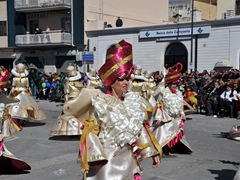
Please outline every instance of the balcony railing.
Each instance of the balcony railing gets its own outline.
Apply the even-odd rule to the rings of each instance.
[[[63,32],[64,33],[58,33],[40,34],[35,34],[17,35],[15,38],[15,42],[17,46],[27,46],[32,45],[39,46],[41,43],[41,46],[48,45],[71,45],[71,35],[72,34]]]
[[[71,0],[15,0],[15,9],[22,9],[37,8],[52,7],[56,7],[69,6],[70,9],[71,5]]]

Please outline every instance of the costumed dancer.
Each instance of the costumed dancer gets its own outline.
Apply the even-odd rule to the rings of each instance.
[[[132,75],[131,73],[131,79],[129,80],[128,87],[128,91],[136,92],[137,93],[142,96],[143,96],[143,80],[144,78],[141,73],[142,71],[142,70],[141,66],[137,66],[133,73]]]
[[[147,70],[143,72],[144,76],[144,77],[143,81],[144,79],[143,92],[143,96],[153,105],[151,106],[156,106],[156,101],[154,97],[153,98],[154,91],[155,93],[156,84],[154,80],[153,74],[154,73],[148,70]]]
[[[159,156],[161,148],[151,132],[148,128],[147,122],[144,122],[149,119],[147,110],[152,108],[148,101],[133,92],[127,92],[128,81],[133,70],[132,57],[132,46],[123,40],[114,46],[112,46],[107,50],[106,63],[102,66],[98,72],[107,90],[107,95],[98,89],[88,89],[84,88],[76,99],[66,103],[63,108],[66,113],[71,114],[84,119],[84,127],[80,142],[80,159],[82,170],[86,179],[88,180],[111,179],[120,180],[124,179],[131,180],[135,180],[140,179],[140,161],[149,157],[153,157],[153,168],[157,167],[160,163]]]
[[[9,78],[10,74],[6,68],[1,67],[0,72],[0,124],[0,174],[4,172],[13,172],[17,171],[30,170],[31,168],[27,163],[15,157],[11,152],[7,150],[6,146],[4,143],[4,139],[12,135],[21,129],[19,125],[12,119],[10,114],[8,112],[7,107],[8,107],[14,104],[18,103],[18,101],[11,99],[7,97],[2,93],[3,89],[7,83]]]
[[[183,97],[181,92],[177,88],[177,83],[179,83],[182,68],[183,68],[181,63],[177,63],[177,64],[169,68],[168,72],[165,76],[165,82],[164,78],[159,84],[154,94],[154,96],[158,95],[158,102],[162,102],[162,106],[164,111],[170,118],[165,118],[165,121],[161,121],[161,117],[160,119],[159,116],[155,116],[156,120],[153,125],[153,131],[160,144],[163,148],[163,152],[168,155],[175,152],[182,153],[192,153],[192,150],[186,140],[184,133],[183,127],[185,118],[185,114],[183,110]],[[166,82],[167,87],[164,86]]]
[[[2,106],[2,113],[4,110],[4,116],[2,116],[2,127],[1,129],[4,139],[9,138],[18,132],[22,130],[22,128],[11,116],[8,112],[8,110],[5,110]],[[20,100],[8,98],[3,92],[3,89],[7,87],[6,86],[8,82],[11,75],[9,71],[5,68],[4,67],[0,67],[0,103],[7,104],[8,106],[18,104]]]
[[[82,124],[79,119],[72,115],[65,115],[63,110],[61,116],[59,116],[53,128],[50,132],[50,135],[53,136],[68,135],[66,136],[75,135],[80,135],[82,132],[81,128]],[[75,99],[81,91],[83,87],[82,83],[80,82],[81,76],[79,72],[77,71],[75,66],[69,65],[71,66],[68,66],[66,71],[68,76],[67,80],[65,84],[64,90],[65,96],[65,103],[72,100],[73,99]]]
[[[231,135],[229,137],[234,140],[240,141],[240,126],[233,125],[231,129],[229,134]]]
[[[6,114],[6,108],[11,104],[16,102],[12,102],[8,104],[6,104],[1,102],[0,105],[0,124],[1,128],[0,135],[0,173],[7,172],[17,172],[26,170],[30,170],[32,168],[25,162],[17,158],[7,149],[5,144],[4,143],[4,135],[2,131],[3,125],[2,127],[2,123],[4,123],[5,116],[9,116],[9,114]]]
[[[87,86],[88,87],[101,88],[103,85],[101,80],[97,74],[96,70],[92,68],[89,70],[90,71],[86,73],[87,77],[88,77]]]
[[[25,122],[29,120],[32,120],[37,121],[46,119],[46,117],[44,113],[34,100],[33,97],[31,90],[29,86],[29,82],[28,77],[27,77],[29,73],[26,69],[25,65],[21,63],[18,63],[15,68],[13,68],[11,72],[15,77],[13,78],[12,87],[9,94],[9,97],[14,98],[16,98],[20,100],[19,104],[15,105],[9,107],[9,112],[12,116],[14,118],[22,120],[26,120]]]

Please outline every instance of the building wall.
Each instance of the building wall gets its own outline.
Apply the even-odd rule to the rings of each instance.
[[[148,39],[139,39],[139,32],[130,33],[132,29],[129,29],[129,33],[125,32],[123,34],[119,33],[114,35],[114,33],[110,33],[107,35],[102,36],[101,33],[99,35],[92,38],[90,37],[90,48],[96,47],[96,55],[94,58],[94,68],[96,69],[100,68],[105,61],[105,57],[107,48],[111,45],[118,42],[122,39],[124,39],[133,45],[133,60],[134,64],[142,66],[143,70],[161,71],[164,64],[165,58],[165,53],[168,46],[175,42],[182,43],[186,47],[188,54],[187,58],[188,62],[188,70],[190,70],[191,54],[191,40],[173,41],[171,40],[163,42],[156,42],[156,38]],[[223,24],[212,25],[207,23],[208,22],[204,23],[212,26],[210,34],[200,35],[199,34],[196,43],[194,38],[193,41],[193,68],[195,67],[195,63],[197,63],[197,70],[201,72],[205,69],[209,71],[213,69],[216,63],[224,59],[229,60],[233,63],[233,68],[240,68],[240,25],[235,25],[236,23],[229,25],[225,19]],[[197,59],[195,59],[195,45],[197,46]],[[159,26],[159,29],[164,29],[164,26]],[[149,26],[149,31],[151,31],[151,27]],[[205,25],[198,25],[203,27]],[[227,23],[225,26],[224,23]]]
[[[169,20],[173,20],[174,15],[181,13],[182,13],[181,18],[180,16],[178,22],[187,21],[191,21],[191,17],[192,7],[191,1],[187,0],[189,1],[176,2],[170,3],[169,6]],[[216,13],[217,7],[214,5],[209,4],[211,3],[207,3],[194,0],[194,9],[200,11],[201,11],[201,19],[204,20],[215,20],[216,18]]]
[[[123,21],[123,27],[130,26],[142,25],[147,24],[159,24],[163,22],[168,20],[168,0],[150,0],[146,1],[146,0],[131,1],[127,0],[117,1],[107,0],[85,0],[85,23],[87,24],[85,30],[89,30],[90,27],[94,29],[99,29],[97,28],[103,29],[103,22],[106,21],[114,27],[116,27],[115,24],[117,17],[120,16]],[[92,24],[96,24],[94,28]]]
[[[220,60],[224,59],[228,59],[229,61],[230,49],[230,40],[229,27],[227,28],[212,28],[211,34],[210,34],[208,38],[199,38],[198,41],[198,70],[202,71],[203,70],[207,68],[209,69],[213,69],[216,63]]]
[[[1,3],[0,1],[0,21],[7,21],[7,14],[6,1],[2,1]],[[0,36],[0,43],[1,41],[0,46],[0,48],[4,48],[8,46],[7,36]]]
[[[236,0],[218,0],[217,5],[217,19],[222,19],[222,15],[225,11],[226,13],[226,10],[235,10],[235,4]]]
[[[217,15],[217,6],[208,4],[206,3],[195,1],[194,4],[195,9],[200,10],[202,13],[202,20],[215,20]]]

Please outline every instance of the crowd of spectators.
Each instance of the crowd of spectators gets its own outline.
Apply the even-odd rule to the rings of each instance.
[[[179,88],[183,95],[185,101],[189,104],[200,113],[204,113],[208,116],[219,117],[219,118],[228,117],[236,118],[240,119],[240,96],[237,95],[240,93],[240,70],[236,69],[232,69],[230,70],[222,70],[218,71],[212,70],[209,73],[206,69],[202,72],[194,71],[190,73],[188,72],[183,72],[181,76],[181,80],[179,84]],[[57,73],[49,73],[41,72],[36,79],[29,78],[29,84],[32,90],[33,95],[36,99],[54,101],[62,101],[64,98],[64,85],[67,79],[67,75],[63,72]],[[157,85],[163,79],[163,74],[158,71],[154,73],[154,78]],[[87,77],[85,73],[81,73],[81,77],[80,82],[82,82],[84,87],[87,85]],[[7,86],[6,95],[10,90],[11,86],[11,82],[10,80]]]
[[[183,94],[185,101],[191,105],[195,109],[200,111],[197,112],[203,112],[208,116],[212,116],[220,118],[227,117],[236,118],[240,119],[240,100],[237,94],[240,92],[240,87],[239,83],[240,77],[240,70],[236,69],[232,69],[230,70],[218,70],[220,71],[211,70],[209,73],[206,69],[202,72],[195,71],[191,73],[183,72],[181,77],[181,81],[179,84],[179,88]],[[157,84],[163,76],[155,73],[155,80]]]

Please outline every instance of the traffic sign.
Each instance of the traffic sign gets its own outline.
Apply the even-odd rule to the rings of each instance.
[[[82,61],[94,61],[94,53],[92,52],[82,52]]]

